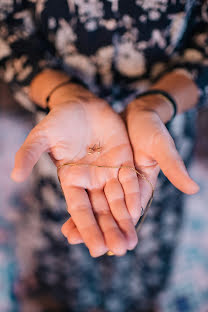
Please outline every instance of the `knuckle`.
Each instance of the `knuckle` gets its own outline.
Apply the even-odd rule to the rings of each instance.
[[[81,205],[71,204],[70,207],[70,211],[74,212],[83,213],[85,214],[89,209],[90,208],[86,205]]]
[[[128,228],[131,224],[133,227],[132,220],[132,219],[129,213],[126,210],[126,213],[121,213],[117,214],[119,215],[119,218],[117,220],[122,228]]]
[[[111,177],[108,181],[106,185],[105,186],[108,190],[109,188],[109,192],[113,187],[117,187],[118,181],[117,177]]]
[[[121,206],[123,210],[124,193],[123,195],[123,193],[121,194],[116,194],[118,195],[114,194],[114,196],[112,193],[109,199],[108,200],[109,204],[112,205],[117,206],[119,208]]]
[[[136,190],[130,190],[130,188],[127,192],[126,190],[126,196],[128,196],[128,197],[132,202],[136,203],[140,202],[139,201],[140,190],[137,188],[134,189]]]
[[[104,233],[106,237],[112,238],[110,237],[116,237],[120,242],[120,238],[122,241],[122,238],[120,236],[120,230],[118,229],[116,224],[109,226],[106,228],[105,229]]]
[[[26,141],[26,143],[28,139],[31,142],[36,143],[36,142],[40,144],[49,144],[49,135],[47,130],[42,127],[37,126],[31,130],[30,133],[27,138]]]
[[[137,177],[136,172],[133,172],[133,170],[128,169],[128,172],[126,171],[121,172],[119,179],[121,183],[126,184],[127,184],[138,181]]]
[[[110,215],[110,211],[106,209],[101,209],[97,210],[99,209],[94,209],[94,215],[98,217],[105,217]]]

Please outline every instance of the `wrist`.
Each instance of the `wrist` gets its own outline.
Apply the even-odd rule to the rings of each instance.
[[[163,96],[159,94],[151,94],[149,95],[145,95],[145,96],[134,100],[128,105],[126,114],[127,113],[128,114],[132,112],[134,113],[136,112],[147,111],[156,113],[159,116],[163,123],[165,123],[169,121],[173,115],[174,112],[173,107],[169,100],[167,99]]]
[[[89,91],[84,87],[78,84],[71,82],[73,83],[68,83],[67,85],[63,86],[58,89],[51,95],[50,100],[48,103],[48,107],[51,109],[56,106],[59,106],[65,103],[75,102],[79,102],[86,103],[91,99],[98,98],[93,93]]]
[[[50,69],[46,69],[37,75],[32,81],[30,87],[29,93],[30,97],[35,103],[44,108],[48,107],[50,110],[54,107],[63,103],[74,101],[87,101],[91,98],[98,98],[93,93],[88,90],[83,86],[78,84],[75,82],[70,82],[70,77],[65,73],[61,71]],[[56,89],[57,85],[59,87]]]
[[[29,89],[29,95],[32,101],[44,108],[48,107],[47,106],[46,99],[48,95],[57,85],[62,83],[68,80],[69,76],[65,73],[61,71],[50,69],[46,69],[37,75],[36,75],[34,79],[31,81]]]
[[[161,78],[155,83],[151,86],[150,91],[156,89],[162,90],[169,94],[177,105],[177,112],[180,113],[184,112],[192,108],[197,104],[199,96],[199,92],[198,88],[189,74],[186,70],[182,69],[177,69],[168,73]],[[128,105],[128,111],[142,110],[146,110],[153,111],[158,114],[161,120],[165,123],[170,120],[174,113],[174,109],[170,101],[166,97],[161,94],[156,95],[151,94],[151,95],[142,96],[137,99],[133,100],[133,102]]]
[[[170,94],[177,104],[177,110],[178,114],[182,113],[191,109],[197,104],[199,97],[199,90],[197,86],[191,77],[191,75],[184,69],[175,69],[162,77],[155,83],[152,85],[150,89],[160,89],[165,91]]]

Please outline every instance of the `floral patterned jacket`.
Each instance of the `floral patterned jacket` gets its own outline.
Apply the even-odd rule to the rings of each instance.
[[[67,71],[70,75],[82,80],[90,90],[107,99],[118,112],[123,107],[119,104],[136,90],[144,91],[152,82],[165,73],[179,67],[186,68],[190,73],[201,91],[201,98],[197,107],[202,107],[208,94],[208,0],[52,0],[0,0],[0,78],[10,84],[17,100],[28,109],[34,112],[38,110],[37,106],[32,103],[27,95],[29,83],[35,75],[46,67],[57,68]]]

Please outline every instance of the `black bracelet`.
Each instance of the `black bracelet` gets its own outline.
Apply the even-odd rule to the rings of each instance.
[[[44,108],[40,106],[38,106],[36,107],[36,111],[40,111],[42,112],[49,113],[50,111],[49,107],[48,106],[48,105],[50,98],[54,91],[55,91],[60,87],[65,85],[71,82],[71,79],[67,79],[69,80],[63,82],[59,84],[51,90],[47,97],[46,98],[45,103],[46,101],[46,107]]]
[[[177,113],[177,105],[173,97],[167,92],[163,90],[159,89],[152,89],[148,90],[144,92],[138,94],[135,98],[136,99],[141,98],[139,97],[155,94],[160,94],[168,99],[171,104],[172,104],[173,108],[173,114],[171,118],[167,123],[169,126],[169,123],[173,120]]]
[[[38,105],[36,105],[36,112],[43,112],[48,114],[50,111],[49,107],[46,107],[44,108]]]
[[[58,89],[60,87],[69,83],[75,83],[80,85],[86,88],[88,88],[87,84],[82,81],[82,80],[77,77],[73,76],[75,77],[70,78],[67,80],[59,84],[51,90],[47,97],[45,101],[46,103],[46,107],[44,108],[38,105],[36,105],[36,111],[39,112],[37,111],[43,112],[48,114],[50,111],[50,107],[49,109],[48,104],[50,100],[50,98],[54,91]]]
[[[59,88],[71,82],[71,79],[67,79],[69,80],[63,82],[59,84],[51,90],[46,99],[47,100],[45,100],[47,105],[48,105],[51,95]]]
[[[55,91],[59,88],[63,86],[68,84],[69,83],[76,83],[86,88],[88,86],[85,83],[78,78],[77,77],[74,77],[70,78],[67,80],[59,84],[51,90],[46,99],[46,102],[47,106],[50,100],[50,98]]]

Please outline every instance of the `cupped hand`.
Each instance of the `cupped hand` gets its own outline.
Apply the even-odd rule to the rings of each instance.
[[[130,103],[126,112],[123,116],[125,120],[129,136],[133,151],[135,168],[142,172],[155,188],[155,187],[160,169],[173,185],[181,191],[187,194],[195,194],[199,189],[198,185],[192,180],[187,171],[183,161],[177,150],[174,142],[164,123],[157,112],[149,106],[148,107],[144,99],[138,99]],[[139,181],[141,204],[142,207],[146,207],[152,193],[152,189],[149,183],[140,177],[138,177]],[[80,244],[82,242],[78,231],[71,218],[68,222],[68,226],[71,239],[74,243],[79,240]]]
[[[30,174],[43,152],[48,152],[52,160],[57,167],[69,162],[102,165],[110,165],[117,166],[128,165],[134,167],[132,152],[125,126],[122,120],[110,107],[105,101],[93,96],[90,100],[83,101],[82,98],[74,98],[53,107],[46,117],[32,129],[25,141],[15,155],[15,165],[11,177],[16,181],[24,181]],[[123,255],[126,251],[134,248],[137,243],[137,237],[134,225],[140,217],[141,210],[138,177],[135,172],[127,168],[114,169],[85,166],[62,166],[58,171],[60,181],[72,222],[78,236],[74,238],[76,242],[83,241],[89,249],[91,256],[96,257],[102,255],[110,250],[116,255]],[[63,235],[68,236],[70,229],[67,221],[62,228]],[[96,152],[88,154],[89,148],[99,147],[100,153]]]
[[[161,118],[157,112],[145,103],[145,98],[133,101],[128,107],[126,115],[126,122],[130,140],[133,150],[135,167],[142,171],[155,188],[157,179],[160,169],[161,169],[164,174],[173,185],[182,192],[189,194],[195,194],[199,189],[198,185],[195,183],[189,175],[182,159],[176,148],[174,141]],[[145,207],[151,195],[151,189],[148,184],[144,182],[141,178],[139,178],[141,201],[141,205]],[[151,98],[154,102],[154,97]]]

